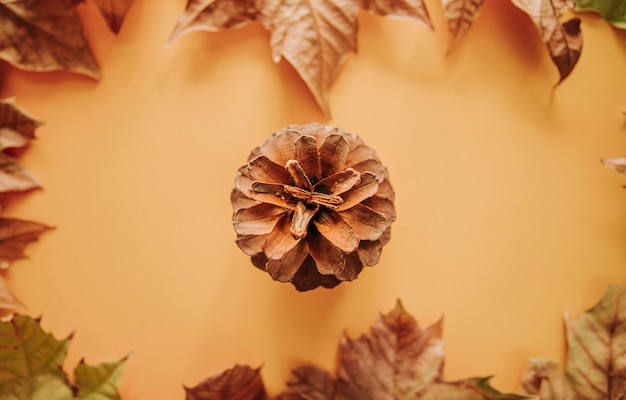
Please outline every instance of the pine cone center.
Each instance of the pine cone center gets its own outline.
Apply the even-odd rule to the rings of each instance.
[[[290,233],[294,239],[301,239],[306,237],[309,223],[321,208],[336,210],[343,202],[342,198],[334,193],[338,190],[347,191],[360,181],[360,173],[350,168],[325,178],[313,184],[297,160],[287,160],[285,167],[293,179],[294,185],[285,184],[277,188],[275,184],[257,182],[252,186],[251,191],[257,194],[270,194],[278,196],[285,200],[288,204],[295,205],[291,222]]]

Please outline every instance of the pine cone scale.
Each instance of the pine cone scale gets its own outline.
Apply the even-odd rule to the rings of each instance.
[[[350,145],[346,139],[341,135],[335,134],[331,134],[326,139],[320,148],[319,153],[322,176],[330,176],[343,170],[346,162],[348,153],[350,150]]]
[[[267,271],[274,280],[285,282],[289,282],[293,280],[294,276],[308,255],[307,247],[304,241],[300,241],[295,247],[288,252],[279,260],[269,260],[267,263]]]
[[[322,235],[318,234],[311,234],[306,241],[308,251],[316,263],[317,271],[323,275],[331,275],[335,276],[343,271],[346,264],[346,260],[343,253],[339,248],[335,246]]]
[[[377,240],[389,226],[390,222],[386,216],[363,204],[358,204],[353,207],[338,214],[342,217],[342,218],[353,230],[357,236],[363,240]]]
[[[295,143],[295,158],[298,162],[312,183],[318,182],[321,178],[321,169],[320,160],[317,147],[317,142],[315,138],[307,135],[303,135],[298,138]]]
[[[323,236],[334,246],[338,248],[345,253],[351,253],[358,247],[359,241],[359,237],[352,228],[340,215],[340,214],[332,210],[321,210],[318,214],[314,221],[315,226],[318,232]]]
[[[343,171],[338,172],[321,180],[314,186],[313,190],[320,193],[324,193],[332,195],[339,195],[349,190],[356,185],[360,183],[361,179],[361,174],[353,169],[349,168]]]
[[[293,237],[290,232],[291,224],[291,217],[289,214],[285,214],[278,220],[262,248],[263,251],[269,260],[276,260],[282,258],[284,254],[291,250],[297,245],[300,240]]]
[[[248,163],[248,174],[253,180],[261,182],[268,182],[288,184],[293,184],[293,179],[290,173],[283,167],[273,162],[265,156],[259,156]]]
[[[270,233],[276,224],[276,222],[287,212],[284,208],[275,206],[267,203],[261,203],[249,208],[241,209],[235,213],[233,220],[233,224],[236,232],[241,235],[245,235],[254,234],[258,235]]]
[[[349,190],[339,195],[343,201],[341,205],[335,210],[340,211],[344,211],[370,198],[376,194],[379,188],[378,180],[374,174],[370,172],[366,172],[360,175],[360,182]]]

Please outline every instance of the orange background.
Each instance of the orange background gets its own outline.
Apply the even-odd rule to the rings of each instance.
[[[424,327],[445,316],[446,380],[494,374],[493,385],[504,391],[516,391],[529,356],[563,360],[565,349],[562,316],[568,310],[574,318],[598,300],[608,284],[626,282],[626,193],[623,178],[600,165],[599,159],[625,155],[626,36],[593,14],[581,14],[585,45],[580,61],[569,79],[553,90],[558,75],[530,19],[507,1],[487,1],[479,19],[456,51],[446,58],[447,34],[440,4],[429,2],[436,32],[414,22],[359,14],[358,54],[350,56],[330,92],[332,119],[325,118],[292,68],[283,61],[277,65],[271,61],[268,33],[257,23],[230,32],[189,34],[165,49],[164,44],[185,6],[185,0],[152,2],[136,0],[118,37],[111,35],[92,3],[80,7],[90,41],[103,70],[101,82],[65,73],[29,74],[3,64],[1,97],[16,96],[18,105],[46,124],[38,130],[39,139],[21,157],[23,164],[43,181],[45,190],[12,198],[3,214],[41,221],[59,227],[27,250],[31,259],[14,264],[7,279],[11,289],[57,338],[75,332],[66,366],[69,371],[83,357],[91,364],[135,352],[123,373],[119,390],[125,399],[183,399],[182,384],[189,386],[238,362],[260,367],[270,394],[282,390],[290,368],[306,361],[333,371],[338,340],[344,330],[353,337],[367,330],[379,313],[391,310],[398,297]],[[379,265],[364,270],[357,281],[301,294],[255,269],[234,243],[229,196],[235,174],[252,148],[285,125],[312,121],[334,124],[361,136],[387,166],[397,194],[397,219]]]

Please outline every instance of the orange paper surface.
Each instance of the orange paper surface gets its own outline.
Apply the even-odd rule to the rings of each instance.
[[[357,336],[400,299],[424,327],[444,316],[445,379],[495,375],[492,382],[501,391],[516,391],[529,356],[565,361],[562,315],[568,310],[573,318],[595,303],[609,284],[626,282],[626,195],[624,178],[602,166],[599,159],[625,155],[626,35],[592,14],[580,14],[585,42],[581,60],[567,80],[553,89],[559,77],[530,19],[508,2],[487,1],[480,17],[456,51],[446,57],[447,34],[440,3],[429,1],[436,31],[407,20],[386,19],[362,12],[359,17],[358,53],[350,56],[330,91],[331,119],[324,116],[289,63],[272,63],[268,34],[258,22],[234,31],[190,34],[163,48],[186,1],[152,2],[136,0],[118,37],[111,35],[92,3],[80,7],[90,41],[103,70],[101,82],[65,73],[29,74],[4,64],[1,97],[15,96],[18,105],[43,122],[38,139],[20,158],[24,165],[42,180],[45,190],[12,197],[3,215],[41,221],[59,228],[28,248],[30,259],[15,263],[7,277],[9,286],[33,316],[42,316],[42,326],[62,338],[75,331],[66,366],[69,371],[83,357],[92,364],[134,352],[122,375],[120,389],[123,399],[183,399],[183,389],[238,362],[260,367],[270,393],[281,391],[291,367],[308,362],[334,371],[337,344],[342,333]],[[379,265],[364,270],[356,281],[301,294],[256,269],[234,243],[229,196],[237,169],[245,162],[250,150],[285,125],[312,121],[333,124],[360,135],[388,167],[397,195],[397,219]]]

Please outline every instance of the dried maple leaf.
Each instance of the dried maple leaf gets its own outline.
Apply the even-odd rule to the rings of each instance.
[[[541,37],[548,50],[553,62],[557,66],[560,76],[559,84],[571,73],[579,58],[582,50],[583,40],[580,28],[580,19],[570,15],[575,6],[574,0],[512,0],[514,4],[529,16],[539,31]]]
[[[619,28],[626,29],[626,2],[623,0],[576,0],[576,11],[591,11],[596,12],[602,16],[607,21]]]
[[[397,16],[410,18],[423,23],[432,28],[427,10],[422,0],[318,0],[314,1],[292,0],[189,0],[185,11],[181,16],[168,42],[170,42],[187,33],[200,30],[213,31],[237,27],[258,19],[271,33],[271,44],[274,62],[278,62],[283,57],[292,65],[309,88],[320,107],[328,116],[328,88],[336,76],[341,65],[349,53],[356,50],[357,18],[360,7],[381,16]]]
[[[339,381],[348,386],[357,397],[362,398],[388,399],[409,398],[422,392],[430,385],[441,378],[444,359],[442,331],[442,319],[424,330],[420,329],[415,319],[405,311],[399,300],[394,310],[381,316],[371,328],[371,332],[356,339],[351,339],[344,335],[340,343],[339,372]]]
[[[186,396],[186,400],[264,400],[266,396],[264,385],[258,369],[254,369],[247,366],[238,365],[217,375],[208,378],[192,388],[185,387]]]
[[[14,158],[9,156],[4,153],[0,152],[0,193],[25,191],[33,189],[41,188],[41,183]]]
[[[12,148],[19,148],[28,144],[35,136],[35,130],[41,123],[35,120],[14,105],[13,99],[8,99],[4,100],[0,100],[0,193],[16,191],[23,191],[42,187],[40,183],[34,176],[18,163],[16,159],[1,151]]]
[[[105,18],[109,27],[114,33],[118,33],[122,24],[126,14],[133,2],[133,0],[93,0],[96,4]]]
[[[10,218],[0,218],[0,269],[6,269],[10,263],[16,260],[25,258],[24,249],[29,243],[37,240],[41,234],[54,228],[49,226],[36,222]]]
[[[453,49],[464,36],[477,18],[484,0],[442,0],[448,25],[449,33],[449,49]]]
[[[76,7],[82,0],[0,0],[0,58],[21,69],[39,72],[58,70],[64,70],[82,74],[96,79],[99,75],[99,69],[95,59],[87,43]]]
[[[596,305],[582,314],[577,321],[572,321],[566,316],[566,325],[568,349],[566,372],[565,376],[558,373],[556,363],[538,360],[532,361],[522,383],[522,390],[525,394],[536,395],[541,400],[567,400],[571,399],[582,400],[612,400],[623,399],[626,395],[626,287],[619,285],[612,285],[607,289],[602,298]]]
[[[71,338],[59,341],[41,329],[38,321],[27,316],[17,315],[10,320],[0,324],[0,400],[28,399],[33,400],[69,399],[97,400],[120,400],[116,388],[121,369],[128,356],[118,361],[91,366],[87,366],[82,362],[75,369],[75,385],[70,385],[66,375],[61,368],[66,356]]]
[[[0,150],[11,148],[19,148],[28,144],[31,140],[35,138],[35,130],[42,124],[30,116],[24,111],[15,106],[13,98],[0,100]]]

